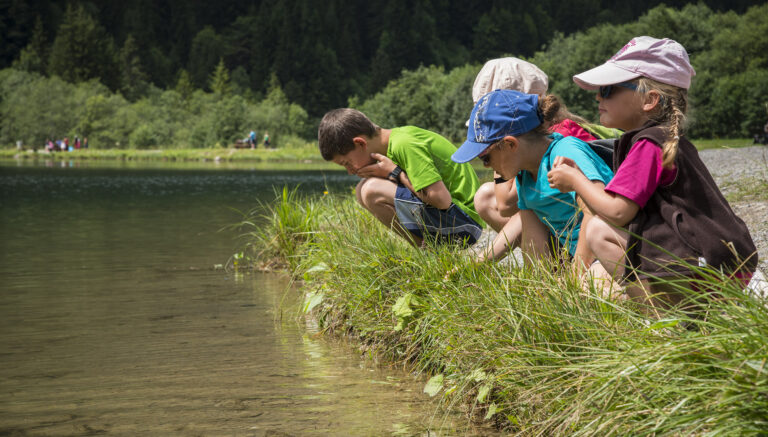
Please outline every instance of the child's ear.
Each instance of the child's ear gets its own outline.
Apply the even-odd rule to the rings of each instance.
[[[514,150],[519,144],[519,140],[516,137],[508,135],[503,138],[505,145],[510,147]]]
[[[652,111],[656,108],[660,106],[661,99],[661,95],[655,90],[650,90],[644,95],[643,100],[643,111],[648,112]]]
[[[365,147],[367,146],[367,142],[366,139],[360,136],[356,136],[358,137],[354,137],[352,141],[356,147]]]

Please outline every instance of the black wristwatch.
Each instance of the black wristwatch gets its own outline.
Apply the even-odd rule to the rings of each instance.
[[[396,183],[399,183],[399,175],[401,174],[402,170],[399,166],[395,166],[395,167],[392,171],[388,176],[388,179]]]
[[[507,182],[508,182],[508,180],[502,177],[495,177],[494,180],[495,184],[501,184]]]

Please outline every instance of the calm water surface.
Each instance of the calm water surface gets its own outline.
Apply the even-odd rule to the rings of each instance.
[[[377,368],[363,360],[350,348],[317,336],[312,326],[301,325],[296,316],[298,294],[280,274],[237,274],[217,269],[239,248],[233,232],[219,230],[240,218],[233,209],[246,210],[274,198],[273,187],[302,185],[304,191],[346,190],[357,181],[340,171],[316,171],[161,168],[87,167],[56,163],[51,166],[0,164],[0,435],[474,435],[488,432],[469,428],[458,415],[443,414],[421,391],[424,381],[402,372]]]

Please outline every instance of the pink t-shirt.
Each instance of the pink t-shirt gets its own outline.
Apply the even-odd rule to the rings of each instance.
[[[571,136],[576,137],[586,142],[598,139],[592,135],[578,124],[570,119],[566,119],[559,123],[551,126],[550,125],[549,131],[559,133],[566,137]]]
[[[605,188],[606,191],[621,195],[631,200],[642,209],[659,186],[670,185],[675,179],[677,172],[677,168],[667,169],[662,166],[662,149],[652,141],[647,139],[642,139],[633,145],[624,160],[616,171],[614,177]]]

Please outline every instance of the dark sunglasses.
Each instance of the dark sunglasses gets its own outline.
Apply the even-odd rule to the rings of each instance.
[[[488,166],[489,164],[490,158],[490,154],[494,147],[496,147],[502,140],[499,141],[488,146],[484,151],[484,153],[481,157],[480,155],[479,158],[482,162],[484,166]]]
[[[604,86],[599,86],[599,95],[604,99],[608,99],[613,91],[613,87],[620,87],[629,89],[633,91],[637,89],[638,85],[634,83],[630,82],[625,82],[621,83]]]

